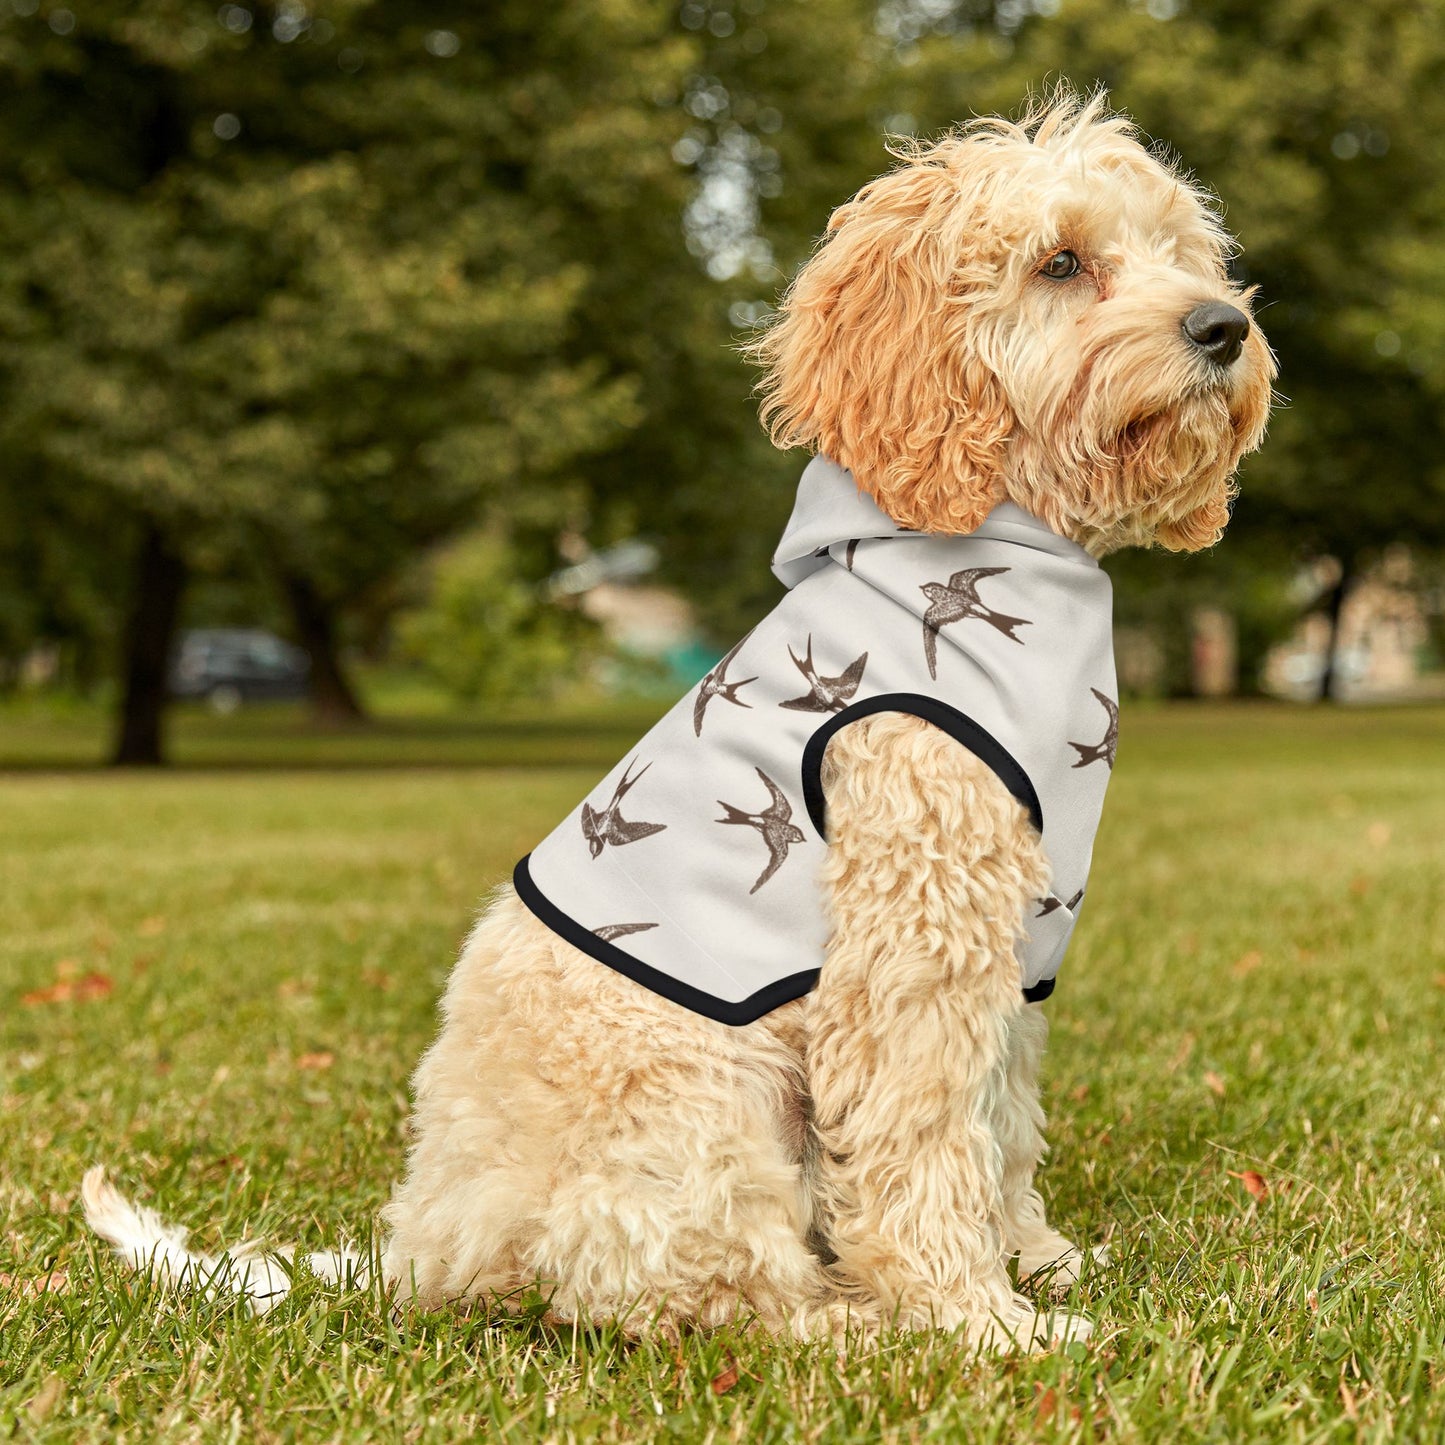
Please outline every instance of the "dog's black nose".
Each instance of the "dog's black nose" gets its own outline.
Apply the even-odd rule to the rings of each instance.
[[[1214,363],[1225,367],[1231,364],[1241,355],[1243,343],[1249,333],[1250,321],[1244,313],[1230,305],[1217,301],[1204,303],[1194,308],[1183,320],[1182,327],[1187,338]]]

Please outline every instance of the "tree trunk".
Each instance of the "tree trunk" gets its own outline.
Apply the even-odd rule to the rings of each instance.
[[[1318,701],[1336,701],[1339,682],[1337,664],[1341,618],[1346,597],[1354,579],[1354,558],[1341,556],[1339,578],[1332,589],[1327,602],[1326,613],[1329,627]]]
[[[309,655],[311,663],[309,685],[312,707],[316,720],[330,727],[365,722],[366,714],[343,668],[338,654],[333,610],[305,576],[287,571],[282,579],[299,643]]]
[[[148,523],[138,553],[130,614],[126,625],[123,660],[123,693],[118,731],[112,761],[116,766],[156,766],[163,763],[163,720],[168,697],[168,669],[182,595],[187,577],[187,565],[157,526]]]

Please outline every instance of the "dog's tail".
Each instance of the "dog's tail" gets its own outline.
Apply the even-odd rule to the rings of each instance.
[[[285,1298],[291,1287],[295,1253],[291,1246],[268,1251],[254,1241],[214,1256],[196,1253],[187,1248],[187,1230],[167,1223],[152,1209],[132,1204],[107,1179],[104,1165],[90,1168],[82,1180],[81,1196],[86,1223],[132,1268],[149,1274],[158,1281],[176,1288],[198,1290],[208,1298],[231,1296],[244,1298],[254,1314],[264,1314]],[[370,1277],[370,1260],[353,1249],[314,1252],[305,1257],[311,1272],[330,1283],[364,1285]]]

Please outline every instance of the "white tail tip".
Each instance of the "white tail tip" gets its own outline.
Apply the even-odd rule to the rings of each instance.
[[[255,1314],[265,1314],[289,1293],[291,1249],[267,1253],[253,1243],[212,1257],[187,1250],[187,1230],[167,1223],[153,1209],[132,1204],[108,1181],[103,1164],[88,1169],[82,1181],[81,1196],[86,1223],[131,1267],[171,1286],[199,1289],[208,1299],[224,1295],[243,1296]],[[354,1251],[343,1249],[307,1255],[309,1268],[327,1282],[364,1284],[369,1274],[368,1262]]]

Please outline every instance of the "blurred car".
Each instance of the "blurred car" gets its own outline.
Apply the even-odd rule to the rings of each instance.
[[[196,629],[183,634],[170,671],[169,684],[171,695],[181,699],[205,699],[217,712],[228,713],[251,701],[297,699],[307,694],[311,661],[303,650],[262,629]]]

